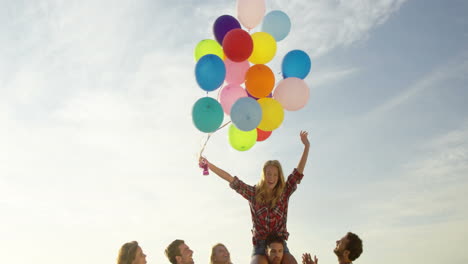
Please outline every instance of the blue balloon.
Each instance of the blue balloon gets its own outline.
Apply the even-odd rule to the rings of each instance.
[[[225,65],[222,59],[217,56],[213,54],[207,54],[199,59],[196,65],[195,70],[195,74],[197,82],[202,89],[206,91],[211,91],[215,90],[220,87],[223,83],[226,75],[226,70]]]
[[[295,77],[298,78],[303,79],[307,76],[310,71],[311,67],[311,61],[308,55],[304,51],[300,50],[293,50],[288,52],[283,59],[282,64],[282,70],[283,78]]]
[[[291,23],[289,18],[287,14],[279,10],[275,10],[268,13],[264,18],[262,26],[261,31],[268,33],[274,37],[277,42],[282,40],[289,34],[291,27]]]
[[[254,99],[250,97],[241,97],[235,102],[231,108],[230,114],[231,116],[231,120],[236,127],[240,130],[245,131],[250,131],[256,128],[259,124],[262,118],[262,110],[258,102]]]
[[[223,121],[224,117],[224,113],[222,107],[220,103],[214,99],[210,97],[205,97],[198,100],[194,105],[192,111],[192,116],[193,122],[196,128],[201,131],[206,133],[210,133],[216,131],[220,126]]]

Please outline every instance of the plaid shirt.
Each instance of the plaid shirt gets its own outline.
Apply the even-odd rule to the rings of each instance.
[[[303,174],[299,173],[296,168],[290,176],[289,174],[284,190],[275,206],[271,209],[268,205],[262,204],[257,204],[255,198],[256,190],[255,186],[248,185],[242,181],[236,176],[229,186],[249,201],[250,208],[253,225],[252,233],[253,235],[253,244],[256,245],[258,240],[265,240],[267,236],[270,232],[276,232],[286,240],[288,239],[289,234],[286,227],[288,207],[289,198],[293,192],[297,189],[297,184],[299,184],[303,177]]]

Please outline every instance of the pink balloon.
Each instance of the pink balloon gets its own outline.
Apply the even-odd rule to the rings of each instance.
[[[246,60],[242,62],[234,62],[226,58],[224,62],[225,62],[226,70],[226,82],[230,84],[240,84],[244,83],[245,79],[246,73],[250,66],[249,62]]]
[[[285,110],[294,111],[301,109],[305,106],[309,98],[309,89],[307,85],[304,80],[295,77],[291,77],[282,80],[279,82],[274,92],[273,97],[282,105]]]
[[[228,84],[222,88],[220,95],[220,103],[223,109],[226,114],[230,115],[231,108],[234,103],[240,98],[243,97],[247,97],[247,93],[245,89],[237,84]]]
[[[237,16],[239,20],[243,26],[250,30],[259,24],[262,20],[265,15],[266,9],[265,0],[237,0]]]

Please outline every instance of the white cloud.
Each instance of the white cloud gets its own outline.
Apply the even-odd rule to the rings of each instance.
[[[288,47],[300,48],[305,50],[315,57],[324,55],[334,48],[342,46],[346,46],[368,37],[370,31],[387,20],[391,15],[399,10],[405,0],[381,0],[377,1],[367,0],[341,1],[298,1],[275,1],[270,5],[272,9],[279,9],[284,11],[290,16],[292,23],[292,28],[289,36],[280,43],[286,42]]]
[[[367,239],[373,241],[368,244],[372,247],[367,250],[370,259],[375,260],[379,257],[408,257],[411,249],[411,257],[402,262],[412,263],[420,257],[425,255],[428,248],[439,248],[438,254],[430,259],[428,263],[438,263],[446,259],[450,259],[454,261],[464,259],[457,253],[463,250],[463,243],[455,243],[455,241],[466,241],[466,230],[468,214],[466,206],[466,190],[468,186],[468,180],[466,176],[468,171],[468,126],[465,125],[444,135],[435,138],[426,144],[420,146],[413,159],[404,164],[401,170],[391,178],[368,186],[371,191],[366,195],[368,199],[363,205],[361,209],[367,220],[361,229],[366,230]],[[394,248],[389,252],[381,252],[379,248]],[[441,245],[447,241],[451,242],[449,248]],[[382,242],[373,243],[378,240]]]
[[[364,118],[364,119],[378,116],[399,107],[400,106],[407,103],[421,95],[422,92],[432,89],[446,89],[446,83],[450,80],[466,80],[468,75],[468,52],[466,50],[455,56],[449,61],[437,67],[403,91],[379,106],[369,112]]]
[[[359,69],[353,68],[339,68],[335,69],[321,69],[313,73],[313,76],[310,77],[310,83],[316,88],[321,86],[330,84],[346,78],[350,76],[359,72]]]

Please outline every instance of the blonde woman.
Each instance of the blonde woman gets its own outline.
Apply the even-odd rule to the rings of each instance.
[[[219,168],[210,162],[204,157],[200,157],[199,163],[207,165],[209,169],[223,179],[229,182],[230,187],[247,199],[249,203],[253,225],[252,232],[253,236],[252,240],[253,244],[253,248],[251,264],[268,264],[265,252],[265,240],[269,233],[275,232],[285,240],[289,237],[286,226],[289,199],[292,193],[297,189],[297,185],[302,180],[310,146],[307,131],[300,131],[300,139],[304,145],[304,149],[298,165],[285,181],[281,165],[278,161],[274,160],[266,162],[263,167],[263,172],[260,181],[257,185],[251,186],[241,181],[238,177],[234,177],[225,171]],[[291,255],[285,241],[284,250],[283,264],[296,264],[297,260]]]
[[[119,253],[117,259],[117,264],[146,264],[146,256],[143,252],[141,247],[139,246],[137,241],[134,241],[123,244],[119,251]]]
[[[230,257],[230,254],[228,250],[224,244],[218,243],[212,247],[212,250],[210,260],[210,264],[232,264]]]

